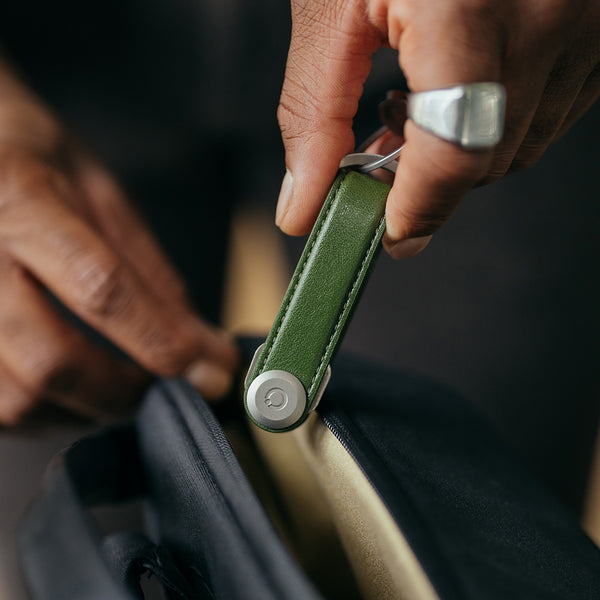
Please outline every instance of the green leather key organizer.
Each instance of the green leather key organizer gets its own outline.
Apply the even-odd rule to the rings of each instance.
[[[371,264],[378,251],[385,228],[385,204],[390,187],[368,175],[344,169],[339,173],[330,191],[308,240],[267,340],[256,352],[245,382],[245,404],[249,416],[259,427],[271,431],[287,431],[301,424],[316,406],[327,384],[331,372],[329,363],[339,344],[366,279]]]

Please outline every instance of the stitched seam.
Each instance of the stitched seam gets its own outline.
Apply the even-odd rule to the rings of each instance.
[[[333,332],[325,349],[315,373],[310,384],[308,394],[310,399],[317,377],[326,359],[327,355],[342,324],[342,321],[351,301],[353,293],[358,285],[362,275],[367,265],[367,261],[372,252],[373,248],[379,240],[380,231],[385,221],[385,217],[382,217],[363,259],[362,263],[344,304]]]
[[[267,362],[281,331],[284,321],[294,296],[299,285],[307,264],[311,257],[315,245],[318,239],[336,199],[340,188],[345,178],[340,178],[338,185],[334,193],[336,197],[331,202],[322,220],[319,228],[315,235],[308,253],[299,273],[294,287],[282,312],[279,326],[272,340],[269,348],[264,350],[267,352],[261,366],[259,367],[258,374],[262,374]]]

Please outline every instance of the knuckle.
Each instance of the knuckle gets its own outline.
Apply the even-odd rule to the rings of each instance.
[[[502,162],[494,165],[486,175],[481,180],[481,185],[485,185],[496,181],[502,178],[507,175],[510,169],[510,163]]]
[[[540,138],[537,134],[529,132],[521,144],[517,152],[503,163],[504,174],[509,174],[518,172],[529,168],[536,164],[544,153],[548,145],[548,138]]]
[[[544,149],[549,143],[555,134],[562,121],[562,114],[552,114],[551,111],[544,111],[540,106],[535,117],[531,123],[526,136],[522,143],[522,146],[531,148],[535,150]],[[544,114],[546,112],[551,114]]]
[[[317,83],[314,79],[314,74],[305,70],[295,67],[290,67],[286,73],[286,79],[277,112],[277,118],[283,133],[289,130],[298,130],[315,125],[314,118],[322,112],[323,107],[316,95]]]
[[[455,16],[463,22],[469,24],[473,23],[482,24],[490,23],[494,24],[498,23],[498,15],[499,17],[498,5],[488,0],[463,0],[449,5],[449,9],[454,11]]]
[[[287,97],[282,95],[277,111],[277,118],[281,133],[284,139],[297,135],[293,127],[294,118],[296,111],[290,103]]]
[[[129,302],[131,294],[125,269],[119,261],[111,258],[97,259],[97,257],[92,258],[88,256],[80,264],[73,283],[75,292],[76,302],[85,313],[92,316],[107,319],[113,318],[121,314]]]
[[[517,153],[517,157],[522,154],[533,155],[531,156],[540,157],[546,149],[554,135],[555,130],[555,126],[548,128],[543,125],[532,123],[529,131],[523,140]]]
[[[563,0],[546,0],[545,2],[532,4],[531,9],[535,11],[535,18],[533,22],[537,25],[538,30],[548,35],[552,35],[553,32],[557,31],[564,30],[565,24],[570,22],[580,11],[581,6],[581,2],[577,0],[573,2],[566,2]]]
[[[295,147],[301,145],[315,135],[314,128],[316,119],[309,117],[314,111],[307,103],[288,95],[286,98],[282,97],[277,113],[277,117],[283,142],[288,151]]]
[[[468,48],[473,45],[480,51],[484,47],[490,47],[491,41],[504,43],[507,30],[507,21],[511,16],[509,3],[490,2],[489,0],[459,0],[452,2],[439,2],[440,11],[443,15],[443,20],[436,22],[442,27],[450,25],[450,30],[445,33],[457,43]],[[431,15],[426,15],[424,11],[420,11],[422,31],[431,24]]]
[[[372,0],[367,6],[369,20],[380,30],[384,32],[387,28],[388,8],[388,2],[381,0]]]

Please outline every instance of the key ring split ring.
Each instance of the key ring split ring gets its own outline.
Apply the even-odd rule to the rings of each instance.
[[[356,168],[359,172],[366,173],[382,168],[392,173],[396,172],[398,165],[397,159],[399,156],[403,147],[403,145],[385,156],[377,154],[359,152],[346,155],[340,163],[339,168]]]

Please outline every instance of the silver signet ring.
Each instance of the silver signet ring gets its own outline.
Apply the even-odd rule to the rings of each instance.
[[[412,93],[408,95],[407,115],[416,125],[440,138],[451,142],[465,149],[483,149],[492,147],[500,141],[503,135],[506,92],[502,84],[491,82],[479,82],[442,89]]]

